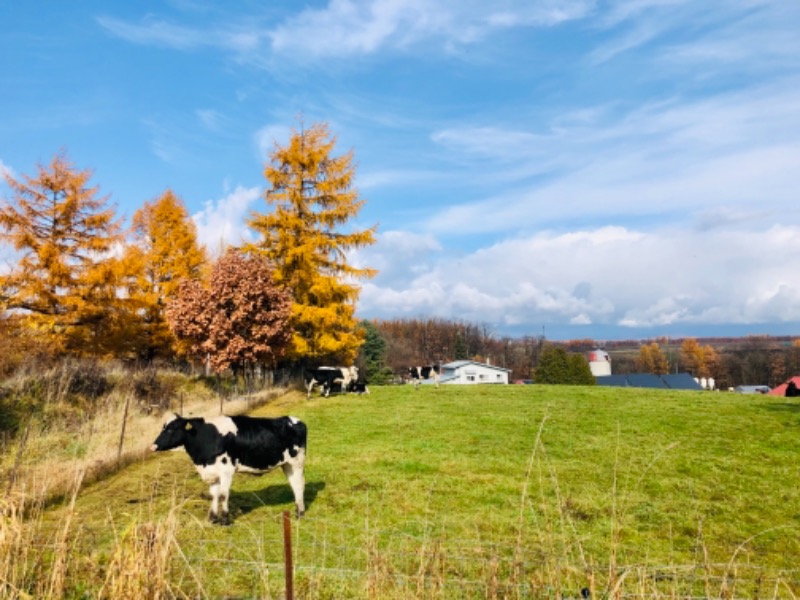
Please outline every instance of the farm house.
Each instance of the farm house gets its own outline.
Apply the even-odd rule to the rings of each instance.
[[[466,360],[460,360],[441,365],[440,383],[445,384],[508,384],[511,370],[484,363]]]

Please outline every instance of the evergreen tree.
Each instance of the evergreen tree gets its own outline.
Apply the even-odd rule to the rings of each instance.
[[[547,345],[542,352],[540,362],[535,371],[534,378],[536,383],[549,384],[594,385],[595,381],[588,364],[582,354],[576,353],[568,353],[563,347],[552,345]]]
[[[374,228],[359,231],[345,226],[357,215],[364,203],[353,186],[355,173],[352,151],[340,156],[333,155],[336,140],[330,133],[326,123],[317,123],[306,129],[293,132],[288,145],[275,147],[264,173],[269,185],[265,199],[272,212],[264,214],[253,213],[248,225],[262,237],[259,242],[247,246],[247,250],[265,255],[274,266],[276,282],[289,290],[293,297],[291,320],[293,336],[288,359],[312,362],[352,362],[363,340],[354,315],[359,288],[352,280],[374,276],[375,270],[355,267],[348,262],[347,251],[374,243]]]
[[[569,353],[567,357],[568,373],[568,379],[565,383],[573,385],[595,385],[596,381],[594,376],[591,371],[588,362],[582,353]]]
[[[465,360],[469,358],[465,341],[461,331],[457,331],[455,337],[454,360]]]
[[[360,363],[359,367],[365,375],[367,382],[376,385],[384,385],[390,383],[392,377],[392,373],[391,369],[387,368],[385,360],[387,348],[386,342],[378,329],[372,322],[364,320],[360,324],[365,333],[364,341],[360,351]]]

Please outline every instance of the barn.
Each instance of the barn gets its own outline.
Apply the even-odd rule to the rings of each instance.
[[[790,383],[793,382],[796,389],[800,389],[800,376],[794,376],[782,384],[777,386],[767,393],[768,395],[781,396],[787,396],[786,390]],[[789,397],[793,394],[790,392]]]
[[[441,365],[439,382],[443,384],[508,384],[511,370],[489,364],[466,360],[460,360]]]

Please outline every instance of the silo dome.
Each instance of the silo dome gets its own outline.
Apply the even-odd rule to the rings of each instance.
[[[590,369],[594,377],[611,375],[611,358],[608,353],[600,349],[596,349],[589,352],[589,356],[588,357]]]

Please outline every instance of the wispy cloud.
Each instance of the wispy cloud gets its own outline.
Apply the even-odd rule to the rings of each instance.
[[[210,36],[205,32],[184,26],[175,25],[159,20],[148,18],[138,24],[127,22],[116,18],[105,16],[100,16],[95,19],[99,25],[113,35],[130,42],[143,45],[152,45],[172,48],[180,50],[190,50],[209,45],[216,36]]]
[[[742,211],[756,202],[763,213],[797,215],[795,190],[800,188],[800,173],[792,166],[800,163],[800,88],[794,78],[771,85],[690,101],[655,104],[572,128],[554,128],[544,133],[473,126],[436,132],[432,139],[446,146],[448,152],[470,156],[498,179],[505,178],[504,192],[473,203],[462,202],[446,208],[426,222],[431,231],[457,230],[466,233],[513,230],[521,226],[546,226],[560,220],[602,219],[608,222],[645,214],[655,215],[682,212],[686,215],[721,207]]]
[[[433,3],[422,0],[332,0],[322,9],[308,9],[277,27],[270,32],[273,50],[281,54],[290,53],[308,57],[366,55],[381,49],[406,49],[417,44],[447,48],[475,43],[500,30],[527,26],[549,27],[567,21],[584,17],[591,11],[594,3],[588,0],[552,0],[525,6],[506,0],[491,0],[482,2],[449,0]]]
[[[184,51],[215,47],[235,52],[241,57],[249,56],[254,62],[267,63],[266,51],[295,60],[314,60],[318,58],[365,56],[381,51],[407,50],[416,46],[431,46],[451,50],[456,47],[473,44],[499,31],[523,27],[551,27],[564,22],[584,18],[594,10],[594,0],[546,0],[525,7],[511,0],[443,0],[436,2],[421,0],[331,0],[321,8],[308,8],[273,25],[247,24],[233,15],[211,28],[195,28],[150,16],[137,23],[106,16],[96,17],[97,23],[110,34],[133,43],[171,48]]]
[[[137,24],[107,16],[98,16],[95,21],[110,34],[135,44],[164,47],[184,51],[196,50],[207,47],[219,48],[241,54],[245,54],[255,50],[261,45],[261,32],[257,29],[226,23],[210,28],[198,28],[175,24],[152,17],[147,17]]]

